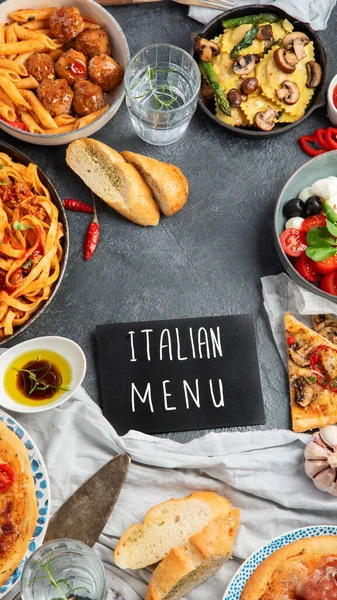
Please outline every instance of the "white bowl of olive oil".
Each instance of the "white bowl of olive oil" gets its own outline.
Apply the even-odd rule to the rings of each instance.
[[[5,351],[0,357],[0,406],[11,411],[24,413],[41,412],[58,406],[73,396],[76,390],[82,383],[86,370],[86,358],[80,346],[70,339],[57,336],[49,336],[32,339],[19,344]]]

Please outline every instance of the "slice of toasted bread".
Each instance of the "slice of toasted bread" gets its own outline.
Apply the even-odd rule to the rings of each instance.
[[[187,180],[180,169],[174,165],[128,151],[121,152],[124,159],[129,163],[133,165],[149,185],[162,213],[168,216],[172,215],[180,210],[186,202],[188,194],[188,184]]]
[[[159,220],[159,210],[149,187],[134,167],[126,162],[120,154],[108,146],[96,140],[89,138],[84,138],[71,143],[67,148],[66,159],[68,165],[84,182],[94,193],[115,210],[128,219],[140,225],[157,225]]]
[[[239,509],[233,509],[225,516],[213,520],[199,532],[190,538],[188,542],[177,548],[172,549],[154,571],[147,590],[146,600],[178,600],[219,570],[231,555],[232,549],[239,523]]]
[[[191,536],[198,532],[213,519],[228,515],[231,509],[231,505],[227,499],[213,492],[195,492],[181,499],[172,499],[151,508],[146,515],[143,523],[138,525],[132,525],[125,531],[115,549],[114,558],[117,565],[122,568],[136,569],[145,567],[162,560],[171,549],[187,542]]]

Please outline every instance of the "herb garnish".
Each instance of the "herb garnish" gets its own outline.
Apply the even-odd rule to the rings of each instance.
[[[174,103],[177,99],[171,88],[169,84],[167,85],[161,85],[154,87],[152,82],[157,74],[174,72],[176,69],[155,69],[151,67],[147,67],[145,72],[137,83],[130,89],[132,89],[137,85],[147,76],[148,78],[148,89],[142,94],[138,96],[134,96],[135,99],[141,99],[146,97],[150,92],[153,96],[155,104],[155,110],[161,110],[170,109]],[[168,95],[169,97],[167,100],[163,100],[162,97],[164,95]]]
[[[307,256],[316,262],[319,262],[337,254],[337,215],[327,202],[323,200],[323,208],[326,219],[326,226],[316,227],[309,230],[306,240],[308,246],[305,251]]]
[[[34,229],[35,227],[31,225],[27,224],[26,225],[22,223],[17,220],[15,220],[13,226],[14,230],[24,231],[30,228]]]
[[[18,369],[13,367],[13,369],[17,371],[21,374],[23,383],[23,390],[26,394],[26,379],[23,374],[28,373],[30,388],[28,392],[28,396],[31,396],[35,390],[44,391],[50,388],[63,391],[69,391],[69,388],[64,388],[60,386],[55,384],[56,380],[56,377],[52,370],[52,364],[48,363],[42,367],[33,369],[34,365],[39,362],[40,358],[40,354],[38,354],[37,358],[25,368]],[[52,379],[52,383],[48,383],[45,378],[49,375]]]
[[[25,269],[30,268],[32,265],[32,259],[29,259],[26,263],[22,265],[22,268]]]
[[[47,558],[46,563],[40,566],[40,570],[44,570],[44,573],[40,575],[37,573],[33,579],[30,585],[34,585],[35,581],[47,578],[49,579],[51,585],[57,589],[61,596],[51,599],[54,600],[67,600],[74,597],[74,592],[78,590],[85,590],[86,592],[90,592],[86,587],[82,586],[74,588],[72,584],[71,579],[62,579],[56,580],[52,572],[51,562],[52,555]],[[66,589],[64,590],[61,588],[62,584]]]

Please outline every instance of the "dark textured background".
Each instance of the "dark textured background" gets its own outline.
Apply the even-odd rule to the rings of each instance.
[[[260,277],[283,271],[274,246],[272,224],[274,206],[280,190],[289,177],[307,158],[297,144],[297,137],[329,125],[324,109],[317,110],[300,126],[274,139],[253,141],[229,135],[206,119],[203,113],[198,109],[184,137],[175,144],[162,148],[145,144],[134,132],[124,104],[111,121],[93,137],[120,151],[126,149],[177,164],[183,171],[191,184],[189,199],[183,210],[173,217],[163,218],[156,228],[142,228],[125,220],[103,203],[99,202],[99,218],[102,230],[100,244],[92,259],[86,263],[82,259],[83,238],[90,216],[68,212],[71,240],[68,266],[60,289],[51,305],[29,329],[14,340],[13,344],[34,337],[46,335],[69,336],[81,345],[87,357],[88,365],[84,386],[94,400],[99,401],[97,350],[95,339],[95,324],[229,314],[252,313],[256,319],[259,360],[263,369],[262,384],[266,414],[266,428],[289,427],[289,406],[286,375],[272,338],[262,302]],[[109,8],[123,29],[132,55],[145,46],[153,43],[167,42],[190,50],[190,33],[201,29],[201,25],[187,17],[187,8],[164,0],[160,3]],[[65,164],[65,147],[47,147],[24,144],[0,131],[0,138],[25,152],[47,172],[62,197],[75,197],[91,202],[90,191]],[[320,33],[329,61],[329,79],[335,74],[337,49],[337,9],[333,10],[327,30]],[[182,432],[169,435],[173,440],[185,441],[206,432]]]

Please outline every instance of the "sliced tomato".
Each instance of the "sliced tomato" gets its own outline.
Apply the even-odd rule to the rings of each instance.
[[[295,342],[295,337],[293,336],[288,336],[287,338],[287,342],[288,346],[290,346],[294,344]]]
[[[316,263],[311,259],[304,252],[297,258],[295,266],[300,275],[305,278],[308,282],[316,283],[320,281],[321,277],[320,273],[316,269]]]
[[[4,493],[4,492],[8,491],[13,484],[15,479],[15,472],[8,464],[4,463],[0,465],[0,493]]]
[[[335,271],[328,274],[323,277],[320,283],[320,288],[324,291],[332,295],[337,296],[337,271]]]
[[[284,251],[288,256],[297,257],[303,253],[307,246],[305,233],[300,230],[293,228],[285,229],[280,236],[280,242],[282,247]]]
[[[301,225],[301,231],[302,231],[306,234],[313,228],[315,227],[326,226],[326,219],[325,215],[321,214],[317,214],[319,215],[313,215],[304,219],[304,220]]]
[[[21,121],[17,120],[13,121],[10,121],[5,118],[1,116],[0,115],[0,119],[9,125],[10,125],[16,128],[20,129],[24,131],[28,131],[28,128],[26,124]]]
[[[315,262],[315,267],[318,272],[325,275],[337,270],[337,254],[324,260],[323,261]]]

